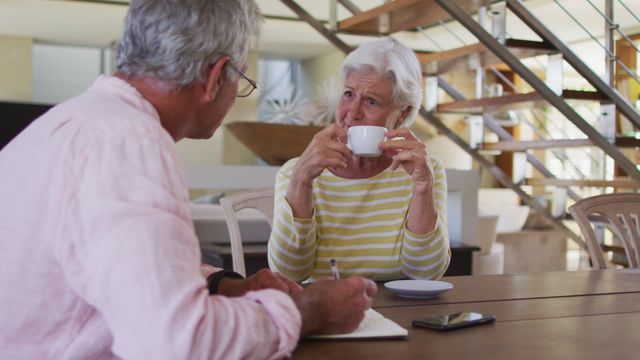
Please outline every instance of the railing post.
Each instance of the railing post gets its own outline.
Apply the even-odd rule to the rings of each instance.
[[[338,1],[336,0],[332,0],[330,1],[329,16],[329,29],[334,32],[337,31],[337,20],[338,14],[337,16]]]
[[[481,147],[483,143],[484,134],[483,132],[484,128],[483,115],[471,115],[466,117],[469,129],[469,146],[474,149],[477,149]]]
[[[608,141],[613,144],[615,142],[616,132],[615,117],[616,111],[615,104],[608,102],[600,102],[599,130],[603,137]]]
[[[615,72],[615,64],[616,58],[615,53],[614,30],[615,30],[614,17],[613,0],[605,0],[605,33],[604,31],[605,39],[605,47],[607,51],[605,55],[606,60],[605,65],[605,80],[611,88],[614,86]]]
[[[491,5],[492,23],[492,35],[499,43],[504,44],[506,43],[506,3],[499,3]]]
[[[435,75],[431,76],[427,76],[425,79],[425,109],[431,112],[436,111],[438,102],[438,77]]]
[[[545,83],[556,95],[561,96],[563,89],[563,58],[562,54],[558,53],[558,54],[547,55],[547,65],[546,78]]]

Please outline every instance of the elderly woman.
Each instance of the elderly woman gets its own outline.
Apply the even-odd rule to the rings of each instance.
[[[411,50],[390,38],[364,44],[347,56],[340,71],[344,87],[337,109],[337,122],[317,134],[300,157],[289,161],[281,168],[277,177],[274,224],[268,248],[270,267],[298,281],[308,278],[326,276],[331,273],[329,260],[334,258],[338,261],[340,273],[347,276],[359,275],[378,280],[405,278],[434,279],[441,277],[448,267],[450,255],[446,223],[446,181],[443,166],[428,155],[424,144],[407,128],[416,118],[422,96],[420,64]],[[387,127],[386,140],[378,146],[384,151],[380,157],[355,157],[345,143],[347,128],[358,125],[373,125]]]

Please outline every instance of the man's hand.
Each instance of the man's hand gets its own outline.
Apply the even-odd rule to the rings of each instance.
[[[235,296],[241,296],[250,291],[265,289],[274,289],[282,291],[291,295],[294,295],[302,291],[302,286],[280,274],[265,268],[260,270],[255,274],[245,279],[234,279],[226,278],[221,281],[218,290],[218,294],[232,297]]]
[[[372,297],[377,291],[377,286],[373,281],[360,277],[351,277],[343,280],[321,280],[308,287],[303,291],[292,296],[302,316],[302,335],[313,333],[319,334],[326,333],[347,333],[356,329],[364,317],[364,312],[372,306]]]

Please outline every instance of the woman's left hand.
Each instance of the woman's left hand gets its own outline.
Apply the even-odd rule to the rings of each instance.
[[[407,216],[406,228],[411,231],[417,234],[426,234],[432,232],[435,228],[437,224],[437,211],[434,199],[434,191],[433,186],[434,182],[433,167],[426,151],[426,147],[409,129],[403,128],[386,131],[387,140],[379,145],[385,155],[392,158],[392,163],[390,169],[395,170],[398,166],[402,166],[412,178],[414,186],[414,191]]]
[[[395,170],[398,166],[402,166],[412,177],[415,188],[430,189],[433,183],[433,173],[432,166],[427,155],[426,146],[407,128],[389,129],[386,134],[387,140],[379,145],[383,152],[383,154],[391,158],[392,162],[390,169]]]

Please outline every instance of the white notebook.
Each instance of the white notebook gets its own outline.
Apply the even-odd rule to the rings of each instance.
[[[311,335],[306,337],[310,339],[354,339],[377,338],[406,338],[408,335],[408,330],[400,326],[396,323],[372,309],[370,309],[365,312],[365,317],[357,329],[350,333],[325,335]]]

